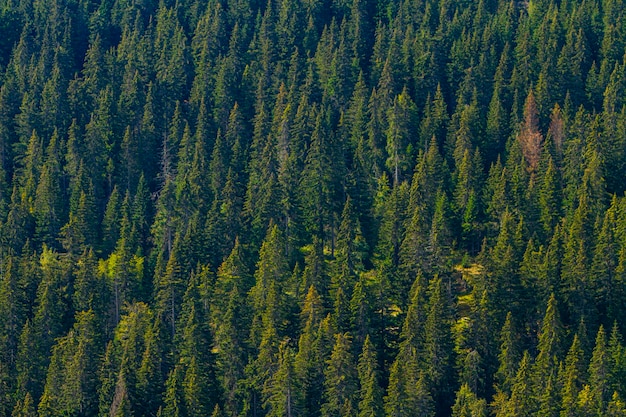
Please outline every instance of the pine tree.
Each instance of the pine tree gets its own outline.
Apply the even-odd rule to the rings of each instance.
[[[281,331],[286,317],[286,295],[283,291],[290,274],[285,254],[285,245],[282,232],[277,225],[270,225],[266,238],[261,247],[255,275],[255,284],[249,292],[249,301],[253,311],[253,316],[251,332],[251,342],[258,347],[262,338],[263,326],[269,324],[263,322],[264,318],[271,320],[272,326],[281,326],[273,331]]]
[[[543,176],[543,182],[540,187],[539,195],[540,217],[546,235],[549,235],[554,229],[560,217],[560,188],[557,168],[554,164],[551,155],[548,158],[548,166]]]
[[[219,322],[219,319],[226,311],[230,302],[230,296],[234,293],[237,298],[242,297],[249,291],[253,284],[253,277],[250,273],[247,263],[246,252],[243,246],[237,237],[230,253],[218,269],[216,276],[216,280],[213,292],[213,298],[211,311],[212,321]]]
[[[298,351],[295,358],[294,366],[304,394],[304,405],[306,412],[310,415],[318,415],[321,404],[323,385],[324,353],[320,348],[320,343],[323,343],[324,333],[324,311],[321,298],[314,287],[310,287],[304,301],[301,314],[302,328],[298,343]]]
[[[414,146],[411,142],[410,133],[416,129],[416,110],[415,105],[411,99],[406,88],[393,100],[393,105],[389,110],[387,117],[389,126],[386,133],[387,139],[387,150],[388,158],[386,164],[393,179],[393,184],[397,186],[404,177],[404,174],[408,169],[413,158]]]
[[[561,356],[563,332],[562,325],[555,296],[552,294],[548,302],[545,314],[539,334],[538,346],[538,353],[532,368],[533,382],[537,390],[540,390],[552,370],[556,367]]]
[[[577,406],[578,396],[586,379],[586,371],[584,368],[584,359],[579,340],[578,335],[574,335],[574,339],[565,360],[565,367],[561,376],[563,380],[563,386],[561,394],[562,401],[561,406],[561,415],[566,416],[574,415],[577,411]]]
[[[163,414],[174,417],[182,417],[186,415],[186,411],[182,391],[182,374],[181,366],[175,366],[168,376],[166,383],[166,390],[164,396],[164,403]]]
[[[535,409],[535,404],[533,400],[532,393],[530,370],[531,366],[529,352],[525,352],[522,358],[513,384],[511,390],[511,394],[503,410],[499,410],[496,416],[532,416]]]
[[[495,160],[499,152],[503,147],[504,140],[507,136],[507,128],[508,122],[507,118],[505,97],[507,93],[503,72],[505,71],[509,55],[509,45],[508,42],[505,46],[500,58],[500,62],[496,70],[495,79],[492,95],[488,108],[485,132],[489,141],[485,145],[486,151],[485,158],[490,162]]]
[[[608,344],[608,350],[610,357],[610,361],[609,361],[611,370],[610,375],[610,389],[616,392],[621,396],[622,390],[620,382],[624,375],[626,362],[624,352],[621,335],[617,326],[617,322],[615,322],[612,329]]]
[[[434,136],[437,144],[441,145],[445,137],[445,133],[449,120],[447,106],[445,102],[440,84],[438,84],[435,94],[432,99],[428,98],[424,109],[424,115],[420,125],[420,145],[417,149],[424,149]]]
[[[36,231],[37,235],[41,241],[49,246],[54,247],[58,245],[56,239],[62,225],[65,221],[66,214],[61,182],[62,169],[61,162],[61,152],[62,146],[59,142],[59,134],[55,131],[46,150],[46,160],[42,168],[38,183],[34,202],[34,206],[36,225]]]
[[[69,414],[80,413],[91,414],[95,412],[97,403],[95,395],[97,381],[95,375],[98,359],[96,328],[95,323],[96,317],[92,311],[77,313],[75,326],[65,337],[58,339],[53,349],[43,394],[38,407],[39,414],[43,416],[51,416],[65,413]]]
[[[244,376],[244,366],[246,359],[247,347],[245,341],[248,334],[240,324],[241,318],[248,318],[248,312],[243,301],[239,288],[236,285],[228,296],[229,303],[224,313],[217,322],[217,327],[215,331],[215,342],[218,349],[216,360],[217,375],[221,377],[221,390],[223,394],[224,402],[223,408],[225,413],[237,413],[241,404],[240,397],[240,386]]]
[[[593,352],[589,366],[589,381],[591,406],[595,415],[602,415],[606,410],[607,405],[610,400],[609,373],[610,373],[609,364],[609,358],[606,343],[606,338],[603,326],[600,326],[596,339],[596,343]]]
[[[559,414],[560,405],[559,400],[560,400],[559,391],[560,386],[562,385],[558,378],[558,374],[556,370],[553,370],[546,381],[544,390],[540,394],[538,400],[538,408],[537,415],[542,416],[558,416]]]
[[[511,310],[515,315],[520,307],[519,303],[522,296],[522,291],[519,273],[519,264],[521,248],[519,245],[519,240],[516,236],[518,232],[513,215],[507,209],[503,214],[500,223],[500,229],[495,246],[491,251],[488,266],[492,273],[487,274],[493,288],[487,290],[493,292],[493,298],[495,302],[495,314],[500,317],[505,317],[505,310]]]
[[[476,394],[471,390],[467,384],[463,384],[457,393],[455,403],[452,409],[452,416],[457,417],[484,417],[487,415],[486,406],[486,400],[477,398]]]
[[[17,354],[18,372],[18,391],[22,393],[31,392],[32,398],[39,398],[44,388],[46,369],[49,363],[49,353],[56,338],[62,336],[66,330],[67,323],[64,319],[68,313],[69,302],[67,291],[69,275],[57,253],[45,247],[39,261],[42,278],[37,289],[36,308],[31,322],[23,327]]]
[[[202,284],[202,271],[197,273],[193,273],[183,297],[183,304],[181,308],[181,332],[178,344],[180,350],[179,361],[183,370],[183,378],[182,382],[183,396],[188,416],[201,416],[206,415],[213,409],[219,398],[219,393],[215,376],[215,358],[212,353],[213,345],[212,335],[207,324],[207,311],[202,307],[207,301],[202,299],[200,292]]]
[[[177,233],[174,243],[174,247],[162,277],[156,277],[155,287],[158,310],[165,317],[170,329],[172,339],[176,332],[176,323],[179,315],[182,298],[184,290],[183,277],[183,271],[178,259],[181,237]],[[116,305],[120,299],[124,300],[125,282],[117,282],[117,273],[116,275],[115,287],[116,297]]]
[[[423,276],[418,275],[411,291],[411,300],[406,315],[397,356],[390,368],[389,384],[387,394],[385,398],[385,413],[389,416],[400,416],[411,415],[412,411],[417,409],[419,401],[423,400],[422,393],[416,390],[420,387],[417,382],[421,380],[421,389],[428,390],[424,376],[420,371],[421,367],[425,366],[426,350],[426,325],[428,314],[428,307],[426,301],[426,284]],[[432,340],[431,344],[433,353],[440,347],[435,344],[437,340]],[[430,324],[434,325],[435,317],[431,316]],[[435,329],[431,328],[432,336],[436,336],[434,333]],[[431,402],[432,397],[428,394]]]
[[[619,250],[615,238],[617,201],[614,196],[611,206],[605,213],[600,232],[597,238],[592,262],[591,271],[594,277],[592,281],[595,297],[595,302],[601,314],[601,320],[606,314],[607,322],[613,321],[617,317],[607,315],[618,310],[616,306],[619,302],[614,299],[622,292],[620,286],[615,277],[615,272],[619,262]]]
[[[327,367],[325,371],[324,396],[324,402],[321,408],[321,413],[322,417],[339,416],[345,417],[353,415],[356,411],[356,406],[355,401],[358,390],[358,381],[355,367],[355,363],[351,353],[351,336],[347,333],[342,334],[340,333],[335,336],[336,340],[330,357],[327,361]]]
[[[29,298],[17,264],[17,259],[11,256],[7,256],[6,262],[2,267],[3,276],[0,285],[0,327],[0,353],[4,364],[3,371],[8,373],[15,367],[16,357],[20,336],[20,330],[24,325],[27,318]]]
[[[298,378],[294,368],[294,353],[286,341],[282,341],[279,347],[277,371],[272,375],[264,393],[267,397],[264,406],[268,411],[267,416],[285,416],[290,417],[300,415],[303,400]]]
[[[307,153],[301,186],[305,223],[309,232],[323,242],[329,241],[333,245],[337,227],[335,217],[337,213],[336,201],[340,201],[341,189],[337,182],[343,173],[343,167],[341,163],[343,159],[342,151],[334,135],[330,129],[330,109],[322,108],[315,116],[315,127],[311,135],[311,143]]]
[[[361,232],[361,226],[349,196],[344,206],[337,237],[336,257],[331,285],[335,289],[342,288],[347,297],[351,299],[351,291],[355,284],[359,273],[365,270],[363,263],[368,251],[367,245]]]
[[[139,397],[149,392],[146,388],[145,379],[150,376],[143,362],[154,354],[158,354],[157,346],[153,345],[155,341],[165,340],[166,328],[155,333],[153,323],[163,326],[161,322],[155,319],[154,314],[146,303],[136,302],[127,306],[126,313],[121,317],[111,344],[107,349],[101,370],[100,407],[101,414],[123,415],[128,416],[146,409],[149,399]],[[155,372],[152,376],[156,385],[166,379]]]
[[[146,329],[144,337],[144,349],[142,355],[140,364],[136,374],[137,378],[136,384],[137,392],[135,395],[136,401],[135,409],[139,412],[155,414],[161,403],[165,383],[164,366],[167,362],[163,359],[164,349],[162,336],[164,332],[161,320],[157,317],[152,326]]]
[[[358,417],[383,417],[383,400],[382,390],[379,384],[378,360],[377,360],[375,348],[368,335],[365,340],[362,353],[359,357],[358,368],[360,387],[358,409]]]
[[[323,242],[314,236],[312,245],[308,253],[305,257],[305,265],[302,274],[302,281],[298,292],[304,294],[304,290],[313,286],[317,289],[319,288],[320,293],[324,298],[329,298],[329,293],[330,287],[328,271],[324,254]]]
[[[95,316],[95,321],[100,323],[103,327],[108,317],[109,295],[106,283],[105,278],[98,270],[97,260],[93,250],[87,250],[76,260],[76,266],[74,282],[74,292],[72,296],[73,307],[75,311],[80,312],[92,311]],[[97,330],[100,327],[96,325]]]
[[[429,383],[433,394],[433,398],[436,402],[438,409],[445,409],[451,405],[450,401],[455,384],[452,366],[454,360],[452,356],[453,350],[452,334],[450,329],[451,317],[443,281],[440,277],[436,277],[430,281],[428,291],[428,310],[425,325],[424,323],[425,337],[424,345],[425,351],[424,357]]]
[[[483,200],[486,214],[490,220],[495,221],[499,220],[502,216],[507,206],[508,200],[506,170],[502,165],[499,157],[496,162],[491,165],[483,194]]]
[[[257,244],[262,241],[262,237],[270,222],[278,211],[278,189],[277,171],[278,167],[275,143],[271,140],[274,136],[269,135],[269,117],[267,107],[264,103],[260,103],[261,107],[257,108],[254,123],[254,132],[250,152],[251,163],[249,169],[249,178],[244,207],[244,213],[250,220],[254,236],[253,242]]]
[[[110,196],[104,213],[104,217],[102,221],[102,248],[104,253],[108,253],[112,252],[119,238],[120,228],[120,219],[118,218],[120,209],[120,195],[117,186],[115,186]]]
[[[13,410],[12,417],[33,417],[37,416],[31,395],[27,392],[23,400],[18,400]]]
[[[499,367],[495,376],[498,384],[498,389],[502,392],[509,394],[517,371],[520,358],[519,346],[513,321],[511,312],[507,313],[505,322],[500,335],[501,344],[500,348],[500,352],[498,356],[499,362]]]

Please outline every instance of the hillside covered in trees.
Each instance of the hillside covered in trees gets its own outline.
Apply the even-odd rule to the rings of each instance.
[[[0,416],[325,417],[626,416],[626,4],[619,0],[123,0],[0,0]]]

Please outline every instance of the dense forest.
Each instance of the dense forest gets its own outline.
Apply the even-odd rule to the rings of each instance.
[[[626,3],[613,0],[0,0],[0,416],[325,417],[483,416],[512,417],[626,416]]]

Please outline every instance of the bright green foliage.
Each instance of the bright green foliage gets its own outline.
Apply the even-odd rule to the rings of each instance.
[[[127,415],[138,412],[147,402],[148,398],[141,398],[142,394],[152,394],[146,387],[146,369],[141,370],[145,357],[150,358],[150,349],[155,349],[152,338],[156,336],[152,327],[154,316],[152,312],[145,303],[134,303],[126,308],[127,313],[121,317],[112,342],[105,353],[100,375],[100,412],[105,414],[109,413],[123,415]]]
[[[101,321],[108,316],[108,308],[109,296],[107,286],[104,275],[99,272],[95,256],[92,249],[84,252],[76,262],[76,267],[74,285],[74,291],[72,299],[74,307],[76,311],[87,311],[91,310],[94,313],[96,321]]]

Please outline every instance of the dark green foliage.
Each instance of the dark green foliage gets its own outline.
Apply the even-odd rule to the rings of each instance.
[[[626,13],[621,1],[314,0],[38,1],[0,0],[0,416],[369,416],[623,416],[626,412],[626,355],[622,336],[626,328],[626,69]]]

